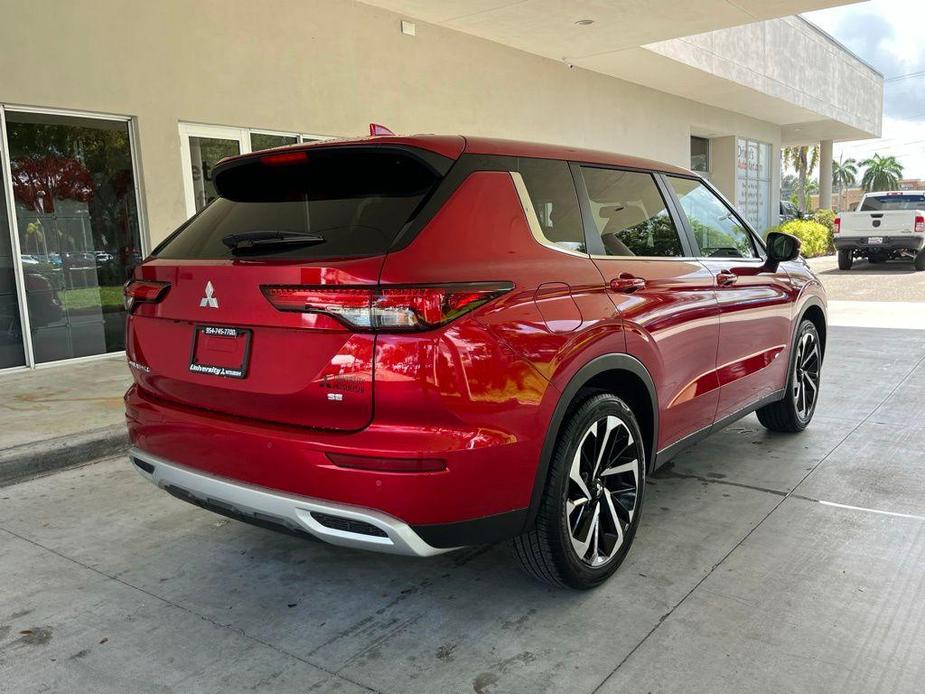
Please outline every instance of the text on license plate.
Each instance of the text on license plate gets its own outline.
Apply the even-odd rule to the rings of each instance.
[[[868,244],[871,245],[879,245],[883,243],[883,237],[869,237],[868,240]]]

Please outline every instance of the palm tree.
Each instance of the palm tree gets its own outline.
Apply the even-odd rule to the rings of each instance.
[[[896,159],[894,155],[882,156],[874,153],[873,157],[860,162],[860,165],[866,168],[862,180],[862,184],[866,191],[873,192],[892,190],[897,189],[902,176],[904,167]]]
[[[797,176],[797,193],[801,211],[806,211],[808,207],[808,196],[807,192],[809,177],[817,165],[819,156],[819,147],[801,146],[797,147],[785,147],[782,152],[784,166],[788,165],[795,169]]]
[[[841,156],[839,161],[832,164],[832,177],[833,183],[842,199],[842,203],[841,208],[844,209],[847,205],[846,192],[848,188],[856,184],[856,177],[858,172],[856,159],[852,158],[845,159]]]

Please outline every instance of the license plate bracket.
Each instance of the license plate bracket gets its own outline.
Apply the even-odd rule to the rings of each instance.
[[[249,363],[252,337],[252,331],[249,329],[225,326],[205,325],[196,325],[194,329],[189,364],[189,372],[220,377],[242,379],[246,377]]]

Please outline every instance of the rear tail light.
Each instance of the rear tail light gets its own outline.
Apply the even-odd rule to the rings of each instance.
[[[925,217],[921,216],[916,216],[915,220],[914,231],[916,233],[925,233]]]
[[[422,458],[418,459],[373,457],[328,453],[326,455],[331,462],[338,467],[345,468],[366,470],[380,472],[438,472],[446,469],[445,460],[433,458]]]
[[[168,282],[149,280],[129,280],[123,287],[124,302],[127,311],[131,311],[134,305],[141,303],[156,303],[163,299],[170,285]]]
[[[834,222],[834,233],[836,234],[840,233],[841,220],[840,217],[835,217]]]
[[[346,287],[291,285],[266,285],[261,288],[266,298],[279,310],[330,315],[349,329],[357,331],[422,331],[442,326],[498,297],[514,287],[511,283],[477,282],[473,283],[423,286]]]

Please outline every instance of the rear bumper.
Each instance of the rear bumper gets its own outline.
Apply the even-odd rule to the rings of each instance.
[[[925,245],[925,236],[917,235],[903,235],[899,236],[882,236],[883,244],[868,244],[869,236],[857,237],[835,237],[834,244],[837,250],[889,251],[900,250],[920,251]]]
[[[335,545],[398,554],[425,557],[446,552],[453,548],[435,548],[425,542],[410,526],[398,519],[375,510],[276,492],[198,472],[133,447],[128,455],[141,475],[159,487],[184,500],[236,517],[299,532],[306,532],[319,539]]]
[[[141,460],[154,460],[191,473],[271,495],[339,508],[356,509],[386,525],[397,523],[409,528],[426,544],[441,549],[491,542],[521,533],[530,501],[541,441],[520,438],[509,432],[461,423],[458,427],[372,425],[357,433],[325,432],[286,427],[186,408],[156,399],[133,386],[124,397],[130,439]],[[329,452],[374,457],[415,458],[438,458],[445,461],[446,469],[438,472],[385,472],[339,467],[329,459]],[[305,530],[304,519],[288,514],[282,516]],[[396,543],[404,536],[392,532]]]

